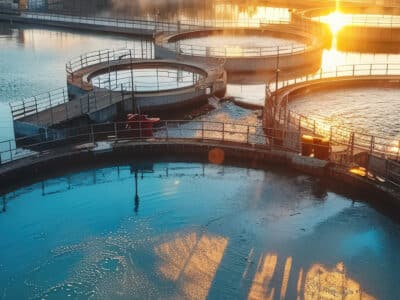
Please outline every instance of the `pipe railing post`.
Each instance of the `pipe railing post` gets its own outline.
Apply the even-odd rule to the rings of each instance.
[[[396,160],[399,161],[400,157],[400,140],[399,140],[397,148],[398,148],[397,155],[397,156]]]
[[[350,150],[349,148],[350,152],[350,157],[352,163],[353,160],[354,152],[354,148],[355,136],[354,132],[351,132],[350,137],[350,146],[349,144]]]
[[[12,148],[11,140],[9,140],[9,145],[10,157],[10,161],[14,160],[13,159]]]
[[[373,136],[371,136],[370,147],[369,151],[370,155],[372,155],[374,147],[375,141],[375,137]]]
[[[50,92],[48,93],[49,101],[50,108],[51,118],[51,123],[54,124],[54,117],[52,105],[51,96]]]
[[[38,107],[37,98],[35,95],[34,99],[35,103],[35,110],[37,122],[38,122],[39,118],[39,114]]]
[[[301,133],[301,121],[302,117],[300,114],[299,119],[298,129]]]
[[[89,140],[92,141],[90,142],[94,144],[95,142],[94,130],[94,126],[92,125],[90,125],[90,136]]]
[[[26,108],[25,101],[26,100],[22,101],[23,107],[23,115],[26,116]]]

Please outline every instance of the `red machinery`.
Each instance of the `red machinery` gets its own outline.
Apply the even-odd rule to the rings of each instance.
[[[126,124],[127,129],[132,129],[134,137],[152,137],[153,135],[153,126],[160,121],[160,118],[149,118],[145,115],[135,114],[128,114],[127,117],[127,126]]]

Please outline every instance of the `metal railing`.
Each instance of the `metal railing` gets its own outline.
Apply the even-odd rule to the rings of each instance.
[[[306,51],[310,47],[303,44],[295,44],[275,46],[265,47],[228,47],[219,47],[205,46],[189,44],[182,43],[182,41],[178,41],[172,45],[172,49],[179,54],[192,56],[213,57],[227,58],[232,57],[254,57],[275,56],[302,53]]]
[[[280,89],[300,83],[304,83],[317,80],[333,78],[351,77],[374,76],[396,76],[400,75],[400,64],[388,64],[363,64],[343,65],[337,66],[333,69],[331,68],[325,69],[321,68],[318,72],[291,79],[284,80],[280,80],[276,86],[275,78],[267,83],[267,92],[274,92],[276,88]]]
[[[123,29],[140,30],[146,31],[154,33],[159,32],[177,32],[195,30],[201,28],[259,28],[267,25],[280,24],[287,24],[291,22],[288,20],[273,19],[269,20],[260,19],[234,20],[212,20],[202,19],[180,20],[175,21],[155,20],[150,18],[136,17],[130,19],[88,16],[74,15],[62,13],[49,13],[24,10],[26,11],[21,11],[21,17],[23,17],[35,20],[69,23],[82,24]]]
[[[266,126],[273,126],[277,128],[285,128],[285,130],[292,130],[296,129],[304,134],[327,139],[332,149],[330,160],[345,166],[351,166],[358,162],[362,161],[361,165],[366,166],[366,177],[370,171],[388,180],[390,179],[400,187],[400,174],[399,170],[400,154],[400,142],[392,138],[367,134],[350,129],[343,126],[335,126],[318,119],[305,116],[288,108],[288,104],[291,88],[298,84],[307,83],[324,79],[349,77],[354,79],[362,77],[381,76],[388,78],[391,75],[400,75],[400,65],[372,65],[361,65],[339,66],[333,70],[326,71],[322,70],[318,73],[298,78],[271,83],[267,83],[266,90],[266,98],[264,111],[264,115]]]
[[[284,130],[292,131],[296,130],[301,133],[301,136],[311,137],[313,141],[317,140],[325,140],[329,148],[329,160],[342,167],[351,169],[355,168],[357,174],[369,178],[376,177],[379,181],[388,182],[400,189],[400,142],[386,137],[382,137],[355,132],[343,127],[337,126],[331,126],[312,118],[300,114],[288,109],[285,105],[279,109],[274,124],[275,131]],[[316,141],[310,146],[314,146],[320,147]],[[309,146],[302,142],[302,148]],[[269,114],[268,109],[264,112]],[[268,126],[272,126],[270,121]]]
[[[110,90],[95,90],[75,99],[68,101],[67,92],[65,88],[62,88],[53,93],[46,93],[17,102],[11,102],[10,106],[13,119],[15,121],[26,118],[24,121],[40,126],[48,127],[58,123],[72,119],[92,113],[107,107],[115,103],[130,99],[132,97],[131,93],[117,92]]]
[[[16,120],[36,114],[42,111],[47,110],[58,105],[67,103],[69,100],[67,88],[59,88],[48,92],[39,94],[35,96],[18,101],[14,101],[9,103],[13,119]]]
[[[290,24],[290,19],[282,18],[284,19],[276,19],[278,18],[272,19],[252,19],[248,19],[238,20],[214,19],[196,19],[180,21],[183,25],[196,27],[199,28],[259,28],[268,25],[281,25]]]
[[[361,15],[343,13],[341,17],[343,20],[344,26],[356,26],[371,27],[394,28],[400,28],[400,15],[384,15],[370,14],[372,15],[360,14]],[[312,19],[319,22],[323,23],[327,23],[327,16],[320,16],[318,17],[313,17]]]
[[[28,157],[46,155],[53,148],[70,146],[81,143],[93,143],[103,141],[120,141],[124,140],[133,141],[174,141],[181,140],[191,142],[216,142],[233,143],[236,145],[253,148],[258,147],[262,149],[281,149],[299,153],[299,136],[298,132],[285,132],[284,136],[286,143],[281,143],[282,135],[279,140],[275,138],[273,134],[269,135],[265,134],[260,127],[244,124],[215,122],[209,121],[194,121],[170,120],[168,121],[161,121],[155,125],[154,129],[149,128],[146,121],[95,124],[72,128],[56,129],[45,129],[39,134],[2,142],[0,142],[0,150],[1,164],[7,164],[20,159]]]
[[[69,23],[90,25],[102,27],[109,27],[130,30],[143,30],[152,33],[160,31],[169,32],[178,32],[184,30],[189,30],[199,28],[196,26],[192,26],[188,24],[182,24],[178,22],[173,22],[157,20],[151,20],[137,17],[134,19],[129,19],[111,18],[83,16],[76,15],[56,14],[39,12],[21,11],[21,17],[37,20],[45,21]]]
[[[76,72],[88,67],[98,64],[102,63],[106,63],[108,66],[112,63],[119,62],[123,60],[147,60],[154,59],[154,42],[141,42],[141,46],[137,48],[129,49],[124,48],[120,49],[105,49],[86,53],[72,59],[66,64],[66,70],[67,74],[73,77]]]
[[[117,71],[97,76],[91,79],[92,84],[97,87],[114,91],[132,91],[141,93],[144,92],[157,92],[168,91],[191,87],[202,84],[205,78],[201,74],[189,72],[183,72],[177,69],[164,69],[155,67],[154,74],[149,74],[149,69],[135,69],[134,71],[124,70],[122,74]]]
[[[355,153],[360,152],[365,152],[390,159],[400,161],[400,139],[398,142],[392,138],[373,135],[358,132],[342,126],[335,126],[327,124],[317,119],[308,117],[292,110],[288,109],[286,105],[282,105],[278,110],[276,114],[276,124],[289,129],[296,129],[301,131],[306,134],[310,134],[314,136],[319,136],[328,139],[331,143],[335,143],[339,146],[344,146],[349,149],[354,148],[351,152]]]

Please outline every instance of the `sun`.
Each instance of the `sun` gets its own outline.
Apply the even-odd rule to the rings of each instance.
[[[343,27],[351,23],[351,16],[349,15],[343,14],[337,11],[334,12],[326,16],[323,16],[320,18],[322,22],[328,24],[331,30],[334,35],[338,33]]]

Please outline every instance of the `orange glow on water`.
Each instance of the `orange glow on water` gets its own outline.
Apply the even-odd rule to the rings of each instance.
[[[273,277],[277,263],[278,257],[276,254],[268,254],[260,259],[254,279],[248,296],[248,300],[255,300],[259,299],[270,300],[274,299],[275,289],[270,287],[270,282]]]
[[[360,284],[354,280],[347,277],[345,267],[343,263],[338,263],[334,269],[330,270],[318,264],[314,264],[307,273],[304,289],[304,300],[330,299],[334,300],[345,299],[352,300],[350,299],[359,300],[371,300],[376,299],[362,290]]]
[[[167,279],[176,282],[180,287],[180,294],[173,298],[186,299],[206,299],[216,273],[218,269],[228,243],[227,239],[222,237],[206,235],[199,236],[197,233],[191,233],[187,235],[180,235],[171,241],[162,244],[155,248],[155,252],[161,260],[159,268],[160,273]]]
[[[373,300],[377,299],[364,291],[359,283],[353,279],[347,276],[347,271],[344,264],[340,262],[334,268],[330,269],[320,264],[313,264],[307,272],[304,272],[303,268],[293,268],[293,257],[288,257],[284,260],[279,260],[277,254],[273,253],[268,253],[261,256],[252,283],[247,299],[257,300],[288,299],[291,297],[286,294],[291,275],[294,277],[297,282],[296,289],[297,299],[312,300],[322,299],[339,300]],[[276,278],[282,278],[281,282],[277,281]],[[280,292],[279,299],[277,293],[280,288]],[[283,267],[279,262],[284,263]]]

